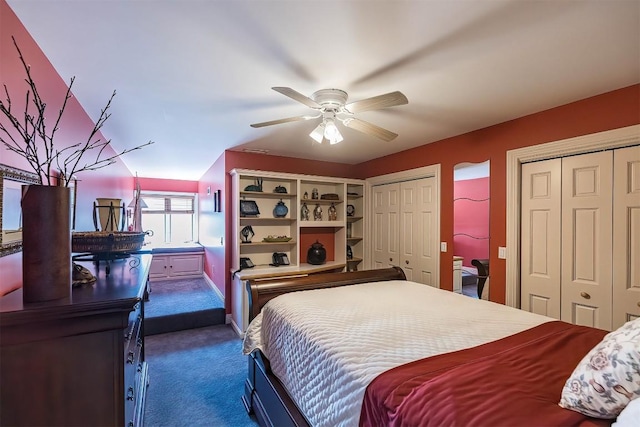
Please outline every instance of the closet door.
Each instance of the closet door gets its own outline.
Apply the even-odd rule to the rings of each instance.
[[[561,228],[561,159],[553,159],[522,165],[521,212],[521,309],[557,319],[560,319],[560,292],[561,242],[559,237]]]
[[[373,268],[383,268],[400,265],[399,248],[399,219],[400,187],[399,183],[382,185],[373,187]]]
[[[435,206],[435,178],[425,178],[417,180],[402,182],[400,186],[401,199],[400,204],[400,265],[404,271],[407,279],[432,286],[439,287],[434,278],[435,265],[437,258],[434,253]]]
[[[619,149],[614,151],[614,171],[613,250],[613,329],[617,328],[627,321],[640,317],[640,156],[640,146]]]
[[[613,189],[612,162],[613,153],[609,151],[562,158],[562,225],[561,294],[561,319],[568,322],[610,330],[612,325],[612,198]]]

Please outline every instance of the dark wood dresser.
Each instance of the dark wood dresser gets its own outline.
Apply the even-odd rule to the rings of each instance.
[[[0,298],[0,425],[75,426],[141,426],[143,422],[145,395],[148,383],[148,372],[144,354],[144,303],[148,290],[148,278],[151,255],[133,255],[128,258],[110,262],[110,275],[105,274],[105,263],[80,262],[99,278],[95,284],[74,288],[70,299],[23,305],[21,289]]]

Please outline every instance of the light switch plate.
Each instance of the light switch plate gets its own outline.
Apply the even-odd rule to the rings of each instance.
[[[506,259],[506,247],[499,247],[498,254],[498,258],[501,259]]]
[[[447,251],[447,242],[441,242],[441,252],[446,253]]]

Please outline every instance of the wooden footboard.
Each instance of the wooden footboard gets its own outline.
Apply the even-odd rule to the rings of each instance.
[[[253,413],[261,426],[296,427],[306,427],[310,425],[280,382],[271,371],[268,360],[261,351],[255,350],[248,358],[248,375],[242,400],[248,413]],[[403,270],[397,266],[392,268],[349,272],[320,274],[296,278],[292,278],[261,280],[248,280],[247,285],[249,297],[249,320],[252,320],[269,300],[286,293],[305,290],[327,288],[372,282],[392,280],[406,280]]]

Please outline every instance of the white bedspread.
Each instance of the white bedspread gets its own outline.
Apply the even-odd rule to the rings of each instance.
[[[259,347],[270,361],[272,370],[281,381],[313,426],[357,426],[365,387],[379,374],[398,365],[430,356],[471,347],[505,337],[553,319],[490,302],[472,298],[409,281],[388,281],[285,294],[268,302],[246,331],[243,351],[247,354]]]

